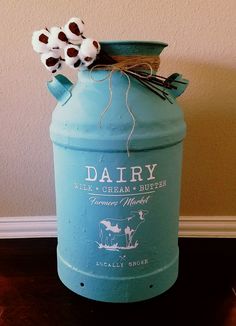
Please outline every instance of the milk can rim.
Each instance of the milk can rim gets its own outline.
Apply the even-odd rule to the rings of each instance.
[[[169,45],[168,44],[164,42],[158,41],[153,41],[135,40],[103,40],[105,41],[100,41],[100,44],[103,45],[110,45],[114,44],[121,45],[133,45],[131,44],[138,45],[161,45],[165,47]]]
[[[100,42],[101,46],[102,49],[110,55],[123,55],[127,56],[138,55],[152,56],[156,56],[160,55],[163,50],[168,44],[162,42],[154,41],[124,40],[120,40],[114,41],[116,40],[112,41],[102,41]]]

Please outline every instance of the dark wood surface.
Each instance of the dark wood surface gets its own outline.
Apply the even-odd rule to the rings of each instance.
[[[172,288],[160,296],[143,302],[127,304],[114,304],[97,302],[80,297],[69,290],[58,279],[56,268],[56,239],[14,239],[10,240],[0,240],[0,326],[52,326],[56,325],[60,326],[91,325],[141,325],[154,325],[223,326],[236,326],[236,239],[179,239],[180,253],[180,267],[178,280]]]

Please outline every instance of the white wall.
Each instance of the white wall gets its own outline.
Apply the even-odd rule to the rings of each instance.
[[[0,216],[39,215],[55,215],[55,203],[53,179],[52,147],[50,142],[48,129],[55,101],[47,92],[45,84],[51,77],[41,64],[38,56],[31,50],[31,32],[46,26],[62,25],[71,16],[81,16],[86,22],[86,35],[102,40],[114,39],[157,40],[167,42],[170,46],[163,51],[160,73],[167,75],[173,72],[183,73],[190,81],[189,90],[179,99],[185,113],[188,130],[188,134],[185,143],[181,215],[236,215],[236,175],[235,171],[236,161],[235,141],[236,137],[236,18],[236,0],[223,1],[219,0],[160,0],[72,0],[68,1],[62,0],[1,0],[0,19],[1,23],[0,36],[1,47],[0,58],[0,94],[1,98],[0,119]],[[66,75],[75,78],[75,74],[65,71]]]

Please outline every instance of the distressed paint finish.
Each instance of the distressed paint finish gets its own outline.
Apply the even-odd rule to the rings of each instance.
[[[58,224],[58,246],[57,251],[59,276],[63,283],[73,291],[83,296],[100,301],[115,302],[130,302],[144,300],[160,294],[168,289],[176,280],[178,273],[178,227],[182,150],[182,141],[185,135],[185,124],[182,113],[175,100],[174,95],[170,94],[173,104],[152,93],[132,78],[128,101],[136,120],[136,124],[129,146],[130,157],[126,148],[128,136],[132,127],[132,120],[128,112],[125,99],[128,83],[127,77],[118,71],[112,74],[112,102],[100,125],[101,114],[109,101],[109,89],[106,71],[95,71],[92,79],[89,70],[78,73],[78,83],[73,87],[61,76],[48,84],[49,89],[58,99],[59,103],[53,113],[50,132],[53,143]],[[134,47],[136,52],[148,55],[155,51],[158,55],[166,45],[161,43],[135,42],[111,42],[110,46],[114,52],[121,51],[119,43],[124,53]]]

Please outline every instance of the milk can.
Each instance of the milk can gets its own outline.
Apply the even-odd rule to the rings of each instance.
[[[74,86],[65,76],[57,75],[47,86],[58,102],[53,113],[50,134],[53,143],[58,237],[57,257],[58,261],[58,273],[61,280],[69,289],[81,295],[94,300],[110,302],[131,302],[143,300],[159,295],[172,286],[178,276],[178,226],[180,195],[182,148],[186,128],[182,112],[175,99],[185,90],[188,82],[177,73],[171,82],[175,87],[171,89],[165,89],[166,98],[157,95],[136,79],[120,71],[114,71],[109,77],[106,70],[101,69],[92,71],[87,70],[78,72],[78,81]],[[159,55],[167,44],[158,42],[101,42],[101,46],[110,55]]]

